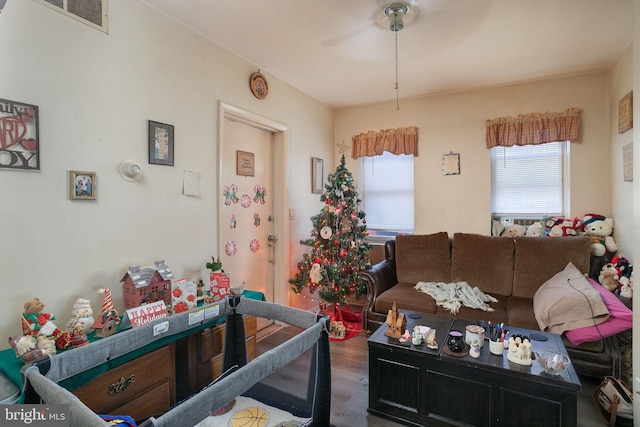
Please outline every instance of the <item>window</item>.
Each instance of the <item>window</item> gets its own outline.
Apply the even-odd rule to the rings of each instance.
[[[565,163],[568,158],[569,142],[554,142],[537,145],[533,145],[506,147],[495,147],[491,149],[492,183],[491,206],[493,214],[497,216],[504,215],[527,217],[527,216],[538,217],[542,215],[562,215],[564,210],[564,185]]]
[[[363,210],[366,214],[367,228],[373,241],[376,236],[386,239],[400,233],[413,233],[414,221],[414,202],[413,155],[395,155],[385,151],[382,156],[361,157],[359,166],[360,176],[360,186],[362,190]]]

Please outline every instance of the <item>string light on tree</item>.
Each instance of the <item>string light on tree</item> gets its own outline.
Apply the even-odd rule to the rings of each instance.
[[[365,241],[367,233],[365,215],[359,208],[361,202],[351,173],[345,166],[344,154],[335,172],[329,175],[321,199],[325,204],[320,213],[311,218],[313,228],[309,239],[299,242],[311,248],[311,252],[304,255],[298,266],[298,271],[295,277],[289,280],[292,290],[298,294],[307,287],[313,295],[317,291],[322,301],[333,304],[336,308],[340,303],[345,303],[347,297],[358,297],[366,292],[366,286],[361,276],[362,272],[372,266],[367,256],[371,246]]]

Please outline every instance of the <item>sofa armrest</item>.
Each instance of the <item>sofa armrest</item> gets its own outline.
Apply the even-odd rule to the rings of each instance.
[[[374,329],[373,320],[378,327],[380,323],[380,315],[374,312],[376,298],[383,292],[398,284],[396,270],[395,257],[388,257],[374,266],[362,273],[362,277],[366,284],[367,288],[367,297],[363,311],[363,329],[368,330]]]

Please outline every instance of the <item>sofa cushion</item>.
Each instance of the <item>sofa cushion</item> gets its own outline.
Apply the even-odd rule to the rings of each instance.
[[[394,301],[399,309],[409,310],[417,312],[434,314],[436,311],[436,305],[435,301],[431,296],[413,289],[415,284],[401,282],[380,294],[376,299],[375,306],[375,311],[379,313],[386,314],[392,308]]]
[[[496,324],[501,323],[508,324],[507,305],[507,297],[500,295],[492,295],[499,301],[495,303],[490,303],[490,306],[495,310],[491,312],[462,306],[455,316],[457,318],[471,321],[475,323],[479,320],[482,320]],[[449,310],[439,305],[436,310],[436,314],[443,316],[453,316]]]
[[[451,282],[457,282],[464,281],[473,287],[477,287],[484,292],[498,298],[495,294],[508,296],[512,293],[514,242],[512,237],[485,236],[476,234],[454,233],[451,261]]]
[[[564,270],[556,274],[539,288],[533,299],[533,307],[536,319],[541,330],[554,333],[560,334],[568,330],[603,323],[609,316],[609,312],[600,295],[573,264],[569,263]]]
[[[513,291],[512,295],[525,298],[532,298],[540,286],[556,274],[561,271],[571,262],[581,273],[589,273],[590,257],[590,239],[585,236],[574,236],[572,237],[518,237],[515,241],[515,249]]]
[[[450,282],[450,244],[447,232],[441,232],[437,233],[424,235],[400,235],[396,236],[395,250],[396,270],[398,282],[411,283],[415,284],[420,281],[445,282]]]
[[[535,318],[533,307],[533,298],[525,298],[510,296],[507,301],[507,307],[509,320],[507,324],[511,326],[516,327],[534,330],[539,330],[538,324]]]

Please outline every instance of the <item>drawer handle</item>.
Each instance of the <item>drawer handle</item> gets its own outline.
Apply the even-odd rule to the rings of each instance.
[[[109,394],[118,393],[125,391],[129,386],[131,383],[135,382],[134,374],[131,374],[129,377],[125,378],[126,377],[121,377],[117,382],[110,385],[108,390]]]

